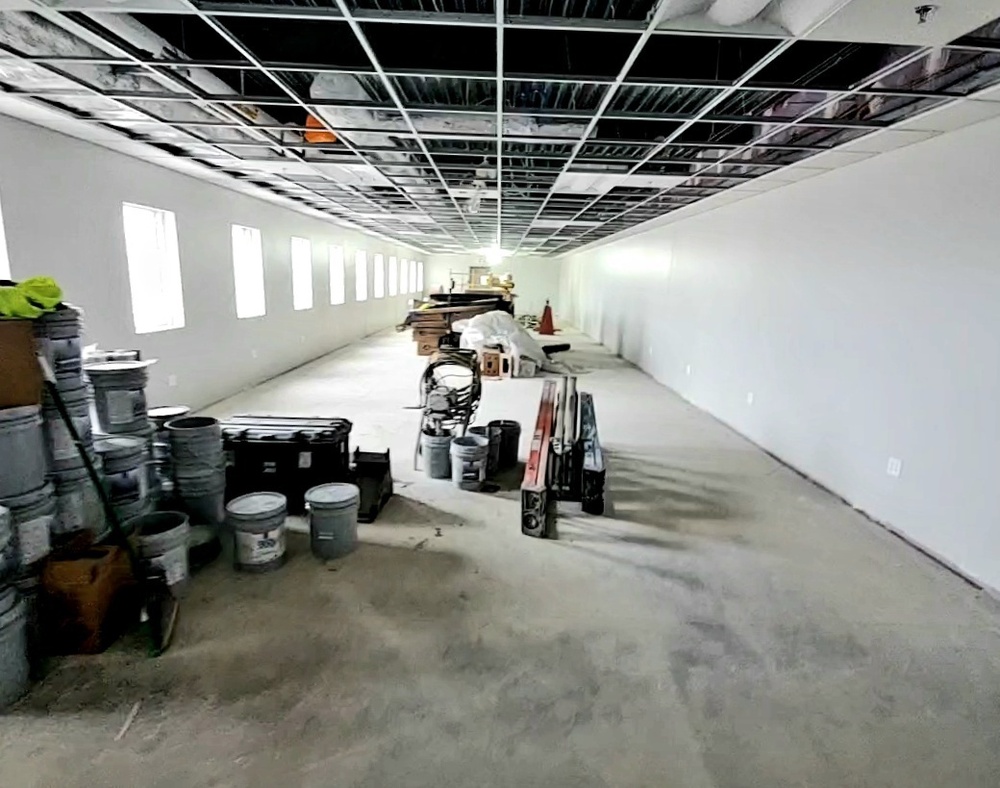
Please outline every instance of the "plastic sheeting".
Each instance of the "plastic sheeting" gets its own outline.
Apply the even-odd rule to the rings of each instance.
[[[554,370],[540,344],[526,331],[517,322],[509,313],[497,310],[474,316],[468,320],[461,335],[461,347],[480,351],[488,347],[500,347],[514,358],[513,366],[519,377],[524,375],[517,371],[532,368],[536,370]],[[522,359],[528,359],[532,363],[522,365]]]

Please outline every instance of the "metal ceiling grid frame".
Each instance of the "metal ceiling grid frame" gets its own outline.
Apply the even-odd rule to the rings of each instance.
[[[94,124],[326,213],[341,222],[435,253],[473,251],[489,247],[540,255],[562,254],[738,187],[753,190],[755,179],[781,180],[783,169],[889,129],[900,135],[916,117],[975,97],[1000,83],[1000,20],[964,7],[934,39],[934,19],[901,18],[891,30],[867,29],[859,0],[444,0],[7,0],[0,15],[0,84],[5,92],[68,113],[81,123]]]

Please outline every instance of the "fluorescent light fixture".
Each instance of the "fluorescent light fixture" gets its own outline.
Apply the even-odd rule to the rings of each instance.
[[[493,245],[493,246],[479,250],[479,252],[486,260],[488,264],[492,266],[501,264],[504,258],[510,256],[511,252],[502,249],[497,245]]]

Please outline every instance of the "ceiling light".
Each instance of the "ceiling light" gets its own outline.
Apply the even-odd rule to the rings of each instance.
[[[479,252],[490,266],[500,265],[505,257],[511,256],[511,252],[502,249],[495,244],[488,248],[479,249]]]

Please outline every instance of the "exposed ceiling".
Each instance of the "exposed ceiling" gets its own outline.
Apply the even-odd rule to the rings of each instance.
[[[0,0],[0,85],[8,95],[45,105],[81,123],[182,160],[217,179],[223,175],[429,252],[469,251],[496,246],[521,253],[562,254],[657,218],[802,179],[804,173],[836,167],[1000,112],[995,88],[1000,82],[1000,1],[942,0],[921,14],[913,0],[507,0],[164,0]]]

